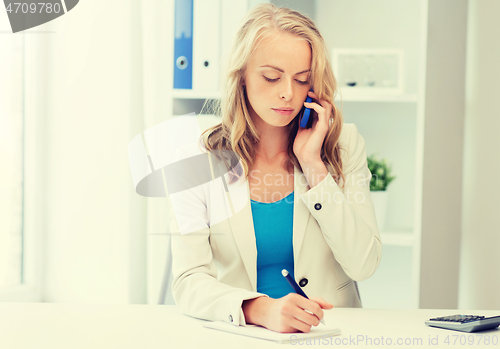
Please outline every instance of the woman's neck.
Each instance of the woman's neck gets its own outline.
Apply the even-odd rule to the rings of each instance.
[[[279,160],[286,156],[288,152],[288,134],[274,134],[270,133],[265,135],[261,133],[259,143],[256,144],[255,148],[256,156],[261,159],[267,162],[271,162]]]
[[[270,162],[282,159],[283,157],[287,156],[288,152],[289,142],[289,127],[276,127],[265,125],[268,127],[259,127],[259,136],[260,140],[255,146],[256,155],[263,160]]]

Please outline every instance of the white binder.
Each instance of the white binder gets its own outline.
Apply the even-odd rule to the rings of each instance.
[[[194,0],[193,7],[193,90],[197,92],[211,92],[218,91],[219,87],[220,34],[221,20],[220,11],[220,0]]]

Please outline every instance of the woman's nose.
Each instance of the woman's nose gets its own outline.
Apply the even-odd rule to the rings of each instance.
[[[293,89],[292,82],[290,82],[284,81],[280,94],[280,99],[282,99],[286,101],[290,101],[293,97]]]

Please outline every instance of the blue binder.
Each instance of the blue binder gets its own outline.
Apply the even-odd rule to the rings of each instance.
[[[174,51],[174,89],[192,89],[192,74],[193,66],[192,62],[193,52],[193,0],[175,0]]]

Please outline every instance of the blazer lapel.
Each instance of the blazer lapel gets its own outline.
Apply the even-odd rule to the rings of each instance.
[[[250,192],[248,179],[246,179],[244,184],[240,181],[228,185],[227,212],[233,235],[252,287],[253,291],[257,291],[257,254],[255,234],[250,199]],[[296,166],[294,169],[294,200],[293,223],[293,241],[294,265],[297,265],[298,258],[304,237],[310,214],[309,210],[300,197],[305,192],[309,189],[306,178]]]
[[[294,203],[293,226],[293,243],[294,265],[295,269],[298,264],[298,259],[310,215],[309,210],[302,200],[300,196],[308,190],[310,189],[307,183],[307,180],[303,173],[295,166],[294,173]]]
[[[231,202],[227,205],[229,220],[234,238],[251,284],[253,292],[257,290],[257,254],[255,234],[251,209],[249,185],[247,178],[243,184],[241,181],[228,185],[229,196]]]

